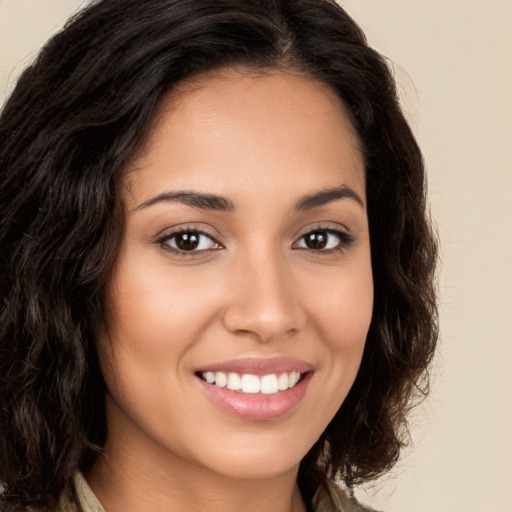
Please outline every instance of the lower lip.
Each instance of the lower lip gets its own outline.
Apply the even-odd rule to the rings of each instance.
[[[261,394],[246,394],[223,388],[210,384],[198,377],[197,378],[202,388],[206,393],[214,402],[218,406],[224,411],[228,413],[248,420],[263,421],[276,419],[285,415],[297,406],[301,401],[305,394],[313,372],[308,372],[303,379],[292,388],[269,395]]]

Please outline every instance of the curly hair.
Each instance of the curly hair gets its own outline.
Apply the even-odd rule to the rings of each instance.
[[[98,364],[95,340],[103,309],[103,294],[123,236],[124,217],[117,187],[121,173],[143,143],[162,97],[183,80],[212,69],[241,65],[254,69],[293,69],[330,86],[343,102],[360,139],[364,157],[375,295],[372,320],[358,377],[339,411],[299,466],[299,484],[306,502],[327,477],[338,477],[349,487],[376,477],[393,466],[407,437],[406,415],[413,403],[428,392],[428,368],[438,339],[435,289],[436,239],[428,216],[424,166],[420,150],[401,111],[393,78],[384,59],[370,47],[357,24],[332,0],[102,0],[79,12],[43,49],[33,64],[23,73],[0,116],[0,481],[5,484],[3,499],[8,511],[29,506],[48,509],[68,486],[77,467],[85,471],[95,460],[105,440],[105,386]]]

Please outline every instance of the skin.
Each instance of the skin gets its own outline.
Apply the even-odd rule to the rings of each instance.
[[[327,87],[299,74],[272,71],[261,73],[230,69],[204,75],[182,84],[163,101],[145,146],[120,182],[127,213],[125,237],[106,294],[105,326],[98,339],[100,361],[109,392],[107,400],[108,437],[104,453],[86,477],[107,511],[291,511],[305,510],[296,482],[299,463],[340,407],[357,375],[372,314],[373,292],[363,161],[355,133],[336,94]],[[299,403],[282,417],[268,421],[247,420],[220,409],[204,392],[194,372],[202,366],[239,358],[270,358],[280,356],[293,357],[310,363],[313,369],[308,388]],[[178,191],[192,191],[224,197],[232,208],[228,211],[218,211],[157,197]],[[178,241],[169,237],[176,228],[205,231],[199,250],[178,253],[169,246]],[[342,187],[353,192],[352,196],[324,198],[321,204],[300,210],[296,207],[304,197]],[[304,234],[315,229],[327,236],[332,250],[309,249]],[[353,240],[349,245],[327,229],[349,233]]]

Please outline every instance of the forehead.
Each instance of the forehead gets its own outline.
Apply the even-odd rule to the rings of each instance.
[[[230,69],[205,74],[182,83],[163,98],[141,152],[129,168],[125,182],[131,188],[144,189],[148,194],[163,186],[162,180],[172,180],[173,188],[206,188],[209,193],[222,186],[223,195],[243,182],[247,188],[264,192],[265,184],[272,188],[299,185],[303,188],[338,186],[348,180],[364,198],[364,167],[358,138],[342,103],[337,95],[329,86],[297,73],[275,71],[255,72]]]

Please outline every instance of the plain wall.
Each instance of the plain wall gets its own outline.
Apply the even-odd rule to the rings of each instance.
[[[417,412],[413,430],[414,448],[395,472],[397,479],[386,481],[372,502],[386,510],[422,512],[512,512],[512,250],[512,2],[504,0],[420,0],[346,0],[343,5],[366,30],[370,42],[394,61],[406,110],[425,155],[430,181],[430,199],[442,242],[440,283],[441,301],[441,341],[434,374],[432,395]]]
[[[424,152],[429,172],[430,200],[442,242],[442,259],[440,273],[441,311],[441,337],[439,354],[435,363],[432,394],[414,413],[411,431],[414,445],[392,474],[360,493],[361,498],[377,508],[391,512],[512,512],[512,230],[512,99],[512,2],[508,0],[348,0],[340,2],[365,30],[371,44],[387,55],[394,67],[405,110]],[[21,69],[29,62],[40,46],[81,3],[73,0],[0,0],[0,104]]]

